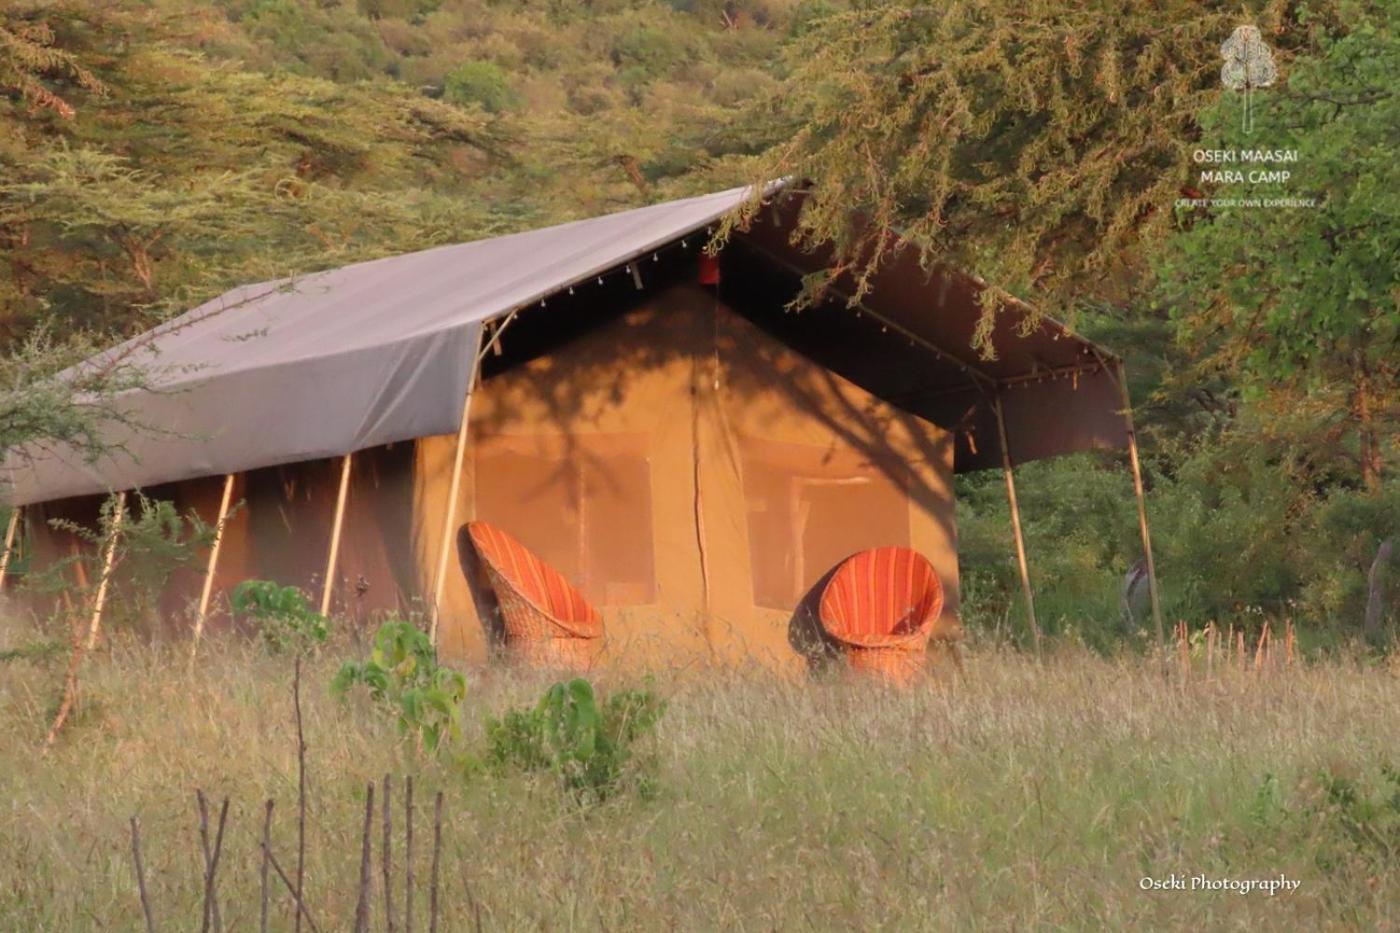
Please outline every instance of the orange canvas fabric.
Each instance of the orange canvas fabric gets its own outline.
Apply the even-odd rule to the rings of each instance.
[[[867,550],[848,558],[830,579],[821,598],[819,614],[823,626],[831,636],[845,643],[862,647],[893,647],[904,644],[918,645],[927,639],[933,621],[938,617],[943,601],[942,588],[932,565],[926,558],[911,549],[891,546]]]
[[[471,540],[492,578],[493,583],[500,579],[537,610],[549,616],[554,623],[568,634],[578,637],[602,637],[603,623],[596,609],[558,572],[502,529],[485,522],[476,521],[467,524]]]
[[[958,573],[949,433],[882,401],[778,342],[709,290],[687,283],[639,296],[631,310],[485,378],[474,394],[456,509],[460,522],[485,521],[504,531],[561,574],[606,620],[608,662],[621,668],[663,670],[699,665],[758,665],[799,676],[808,670],[821,584],[838,561],[861,549],[902,544],[932,561],[945,596],[931,635],[956,638]],[[420,439],[415,475],[413,546],[423,592],[431,593],[451,482],[455,436]],[[492,588],[454,571],[445,579],[439,613],[439,640],[446,657],[487,664],[499,633],[497,608],[473,597]],[[505,346],[518,348],[529,340],[531,321],[548,321],[543,311],[506,334]]]

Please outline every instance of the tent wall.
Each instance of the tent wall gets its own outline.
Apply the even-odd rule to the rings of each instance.
[[[699,286],[667,289],[611,323],[484,382],[476,392],[458,515],[496,521],[568,575],[605,612],[610,652],[620,663],[653,666],[711,660],[732,664],[756,659],[772,667],[801,669],[803,625],[798,604],[840,559],[861,548],[889,543],[911,545],[932,558],[949,593],[941,630],[956,628],[957,572],[951,486],[952,448],[948,434],[912,415],[904,414],[771,339]],[[436,558],[436,533],[450,480],[452,437],[420,440],[418,449],[415,546],[421,581],[429,580]],[[479,661],[485,658],[489,638],[461,573],[454,566],[447,582],[440,631],[444,651]]]
[[[257,470],[235,476],[233,510],[225,524],[207,626],[212,632],[229,625],[228,598],[236,584],[246,579],[268,579],[307,590],[314,602],[321,589],[339,473],[339,460],[321,460]],[[413,495],[414,443],[367,449],[355,455],[331,610],[364,624],[382,612],[408,613],[421,606],[410,545]],[[130,555],[115,569],[108,606],[114,625],[130,624],[150,630],[157,615],[168,633],[185,633],[190,628],[207,564],[207,549],[200,549],[189,563],[173,572],[153,602],[147,591],[141,558]],[[86,555],[85,567],[64,567],[64,579],[75,585],[93,582],[96,547],[72,532],[51,526],[50,519],[63,518],[96,530],[101,498],[81,497],[29,507],[27,576],[34,581],[68,557]],[[211,527],[217,521],[223,478],[209,477],[154,487],[144,492],[149,499],[170,501],[182,515],[194,514]],[[34,591],[33,585],[19,587],[18,605],[39,617],[48,617],[62,605],[59,598]],[[134,515],[139,499],[130,497],[127,506]]]

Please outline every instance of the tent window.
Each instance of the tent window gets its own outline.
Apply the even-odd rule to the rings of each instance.
[[[502,527],[558,569],[592,601],[601,605],[643,605],[655,602],[650,465],[641,439],[630,435],[597,435],[567,438],[496,436],[476,440],[476,517]]]
[[[853,451],[835,451],[823,448],[741,437],[740,442],[755,604],[768,608],[790,610],[823,575],[850,554],[869,547],[909,544],[909,506],[903,478],[889,473]]]

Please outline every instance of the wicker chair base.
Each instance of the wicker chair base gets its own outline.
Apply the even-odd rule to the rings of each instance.
[[[603,648],[603,638],[562,637],[517,639],[508,637],[506,644],[506,656],[511,662],[534,669],[576,672],[587,672],[596,667]]]
[[[926,658],[925,644],[909,647],[862,647],[848,644],[844,646],[849,667],[854,672],[861,675],[877,677],[889,683],[902,686],[910,683],[924,671]]]

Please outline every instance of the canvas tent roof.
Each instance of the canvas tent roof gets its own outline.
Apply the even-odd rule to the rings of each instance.
[[[121,401],[133,422],[158,430],[121,429],[123,450],[90,465],[70,449],[11,452],[5,465],[10,485],[4,498],[14,505],[138,487],[339,455],[380,444],[457,431],[466,390],[474,376],[478,342],[485,324],[701,230],[743,202],[748,189],[739,188],[528,232],[370,261],[312,275],[237,288],[85,365],[123,354],[154,367],[159,392],[132,392]],[[930,315],[930,283],[916,264],[883,272],[875,298],[949,356],[976,357],[967,344],[976,297],[962,282],[950,304],[945,296]],[[911,408],[961,422],[968,437],[981,437],[969,465],[999,452],[994,432],[986,429],[987,395],[970,382],[964,367],[942,366],[951,382]],[[1008,345],[992,378],[1004,379],[1083,362],[1088,344],[1046,321],[1033,348]],[[1049,434],[1052,443],[1028,446],[1020,460],[1095,445],[1118,445],[1111,407],[1092,391],[1078,400],[1095,417],[1086,437]],[[810,265],[815,259],[793,253],[781,231],[785,222],[768,220],[738,239],[778,261]],[[1018,404],[1008,395],[1007,417],[1033,434],[1075,412]]]

